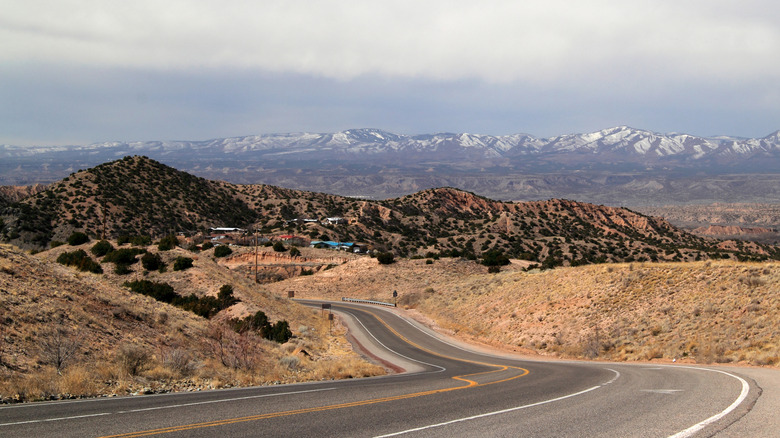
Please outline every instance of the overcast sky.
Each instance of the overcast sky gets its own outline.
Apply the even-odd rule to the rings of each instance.
[[[27,145],[84,144],[103,141],[194,140],[267,133],[322,132],[368,127],[404,134],[459,132],[490,134],[530,133],[542,137],[627,125],[659,132],[762,137],[780,128],[780,4],[777,0],[526,0],[522,1],[396,0],[273,0],[221,1],[0,0],[0,144]]]

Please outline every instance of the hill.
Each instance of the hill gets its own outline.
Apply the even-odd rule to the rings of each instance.
[[[486,268],[460,260],[404,260],[384,266],[366,258],[347,263],[317,275],[290,279],[267,286],[270,291],[281,293],[292,290],[300,297],[332,299],[347,297],[393,302],[393,291],[398,292],[397,303],[414,317],[455,337],[510,350],[553,357],[599,359],[623,361],[674,360],[692,363],[737,363],[755,365],[780,365],[780,345],[777,335],[780,306],[777,285],[780,281],[780,264],[724,261],[614,264],[563,268],[554,270],[525,272],[515,266],[497,274],[488,274]]]
[[[242,275],[237,275],[215,262],[213,251],[194,254],[179,248],[160,252],[155,245],[143,247],[115,246],[117,251],[132,249],[158,255],[167,268],[148,272],[139,260],[130,265],[125,273],[117,273],[107,256],[97,256],[91,253],[96,241],[74,247],[66,245],[32,256],[8,245],[0,245],[0,400],[8,402],[112,394],[148,393],[313,380],[380,374],[383,370],[360,359],[350,348],[339,325],[331,332],[327,319],[318,312],[260,290]],[[235,302],[212,316],[204,317],[194,312],[198,309],[169,304],[136,292],[124,284],[141,280],[169,285],[179,297],[211,298],[216,302],[224,285],[230,285]],[[285,320],[293,337],[283,344],[266,339],[259,331],[247,330],[236,332],[230,320],[254,315],[261,310],[272,325]],[[104,271],[99,274],[87,273],[55,262],[62,254],[84,250]],[[175,270],[175,260],[180,257],[192,258],[194,267],[184,270]]]
[[[196,177],[142,157],[128,157],[75,173],[11,207],[11,214],[16,216],[19,226],[15,229],[22,242],[47,243],[52,240],[63,240],[75,229],[89,230],[96,235],[106,233],[114,236],[140,234],[160,235],[174,231],[203,228],[213,221],[229,224],[250,222],[256,217],[244,204],[236,199],[229,185]]]
[[[208,227],[238,227],[255,229],[266,235],[297,234],[313,239],[346,242],[364,242],[379,251],[391,251],[401,256],[441,255],[475,259],[491,251],[505,253],[508,257],[524,259],[548,267],[610,262],[693,260],[711,258],[760,259],[780,257],[778,247],[739,241],[724,242],[703,238],[681,231],[662,219],[647,216],[625,209],[557,199],[533,202],[500,202],[452,188],[430,189],[396,199],[374,201],[260,185],[235,185],[198,178],[144,157],[129,157],[78,172],[40,192],[4,208],[1,234],[7,241],[21,246],[42,248],[54,241],[64,241],[75,229],[95,236],[150,235],[156,238],[178,232],[191,234],[207,231]],[[343,223],[327,223],[327,217],[341,217]]]

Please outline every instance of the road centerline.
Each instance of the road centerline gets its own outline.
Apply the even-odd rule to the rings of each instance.
[[[156,435],[210,427],[214,427],[273,418],[361,406],[407,399],[493,384],[504,382],[528,375],[530,371],[524,368],[494,364],[452,357],[434,352],[413,342],[396,331],[377,315],[364,309],[351,308],[355,310],[360,310],[374,317],[388,330],[404,342],[430,354],[452,360],[498,368],[496,370],[453,376],[451,379],[467,383],[466,385],[418,392],[345,403],[254,415],[206,422],[188,424],[106,436],[101,438],[126,438]],[[480,383],[467,377],[507,371],[510,368],[521,372],[516,375],[486,383]],[[369,333],[371,332],[361,323],[364,329]]]

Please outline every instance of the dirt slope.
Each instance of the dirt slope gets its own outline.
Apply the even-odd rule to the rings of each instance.
[[[125,275],[114,274],[112,263],[102,263],[104,274],[85,273],[53,262],[59,254],[79,249],[90,250],[93,242],[77,247],[64,246],[32,256],[8,245],[0,245],[0,401],[21,401],[65,397],[197,389],[288,382],[380,374],[384,371],[359,359],[346,341],[343,328],[338,326],[330,333],[329,322],[318,312],[261,290],[248,280],[218,265],[209,253],[195,254],[179,249],[160,253],[170,267],[164,272],[145,272],[139,263],[131,265],[132,273]],[[121,284],[135,279],[144,279],[171,284],[179,295],[216,295],[222,285],[230,284],[240,302],[221,312],[211,320],[131,291]],[[229,318],[247,316],[259,310],[264,311],[272,323],[283,319],[288,321],[294,336],[286,345],[270,341],[252,333],[237,334],[222,322]],[[173,259],[180,256],[194,257],[194,267],[184,271],[172,271]],[[157,252],[151,245],[147,250]]]
[[[780,293],[780,264],[727,262],[647,263],[600,265],[530,272],[509,269],[497,274],[488,274],[485,267],[467,261],[444,259],[427,264],[426,260],[403,260],[388,266],[379,265],[375,259],[364,258],[316,275],[289,280],[268,287],[276,292],[295,290],[297,296],[336,299],[346,296],[393,302],[392,292],[397,290],[399,306],[419,312],[438,326],[461,337],[521,351],[564,357],[634,360],[673,359],[700,362],[736,362],[758,365],[780,365]]]

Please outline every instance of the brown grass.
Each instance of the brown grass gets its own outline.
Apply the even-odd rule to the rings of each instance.
[[[359,359],[345,339],[343,330],[329,333],[329,322],[318,312],[260,289],[244,277],[220,266],[207,254],[196,255],[195,267],[183,272],[143,273],[140,264],[132,266],[135,272],[127,276],[117,276],[106,264],[102,275],[82,273],[53,262],[59,252],[73,247],[57,248],[32,257],[11,246],[0,245],[0,401],[23,401],[70,397],[176,391],[330,378],[344,371],[323,371],[325,363],[343,363],[354,369],[353,376],[383,374],[384,370]],[[272,321],[287,319],[298,343],[305,344],[307,355],[294,370],[279,368],[280,358],[290,354],[285,347],[254,335],[240,336],[229,330],[229,360],[224,363],[216,358],[209,334],[222,327],[224,318],[244,316],[262,309]],[[235,295],[243,301],[209,321],[177,308],[131,292],[120,284],[136,277],[171,283],[179,293],[215,294],[224,283],[233,285]],[[53,333],[64,333],[64,338],[77,346],[75,354],[57,370],[43,354],[42,340]],[[163,254],[166,261],[188,252],[177,249]]]
[[[529,273],[509,270],[498,274],[487,274],[486,269],[471,262],[442,259],[429,266],[422,260],[402,260],[391,266],[381,266],[373,259],[362,259],[314,276],[285,281],[272,286],[276,291],[295,290],[296,296],[338,299],[343,296],[392,301],[392,291],[397,289],[399,306],[423,315],[434,325],[462,338],[518,350],[554,356],[634,361],[674,359],[702,363],[736,363],[780,366],[780,263],[713,262],[597,265]]]

